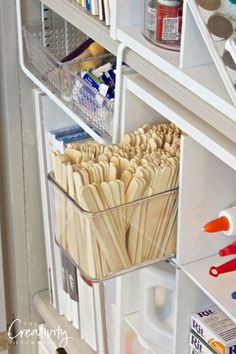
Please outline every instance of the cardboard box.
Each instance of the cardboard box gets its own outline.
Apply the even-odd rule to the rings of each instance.
[[[195,349],[191,347],[190,348],[190,354],[200,354],[196,351],[195,350]]]
[[[215,354],[216,352],[200,338],[197,334],[192,331],[191,330],[190,335],[189,343],[192,351],[191,354]]]
[[[227,317],[225,313],[216,306],[212,306],[202,310],[197,313],[192,314],[191,319],[191,329],[204,341],[218,354],[236,354],[236,325],[231,319]]]

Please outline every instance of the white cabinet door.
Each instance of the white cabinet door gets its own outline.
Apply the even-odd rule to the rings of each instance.
[[[5,292],[4,279],[3,266],[2,247],[1,232],[1,228],[0,230],[0,353],[3,354],[8,354],[8,350],[2,351],[1,350],[1,333],[6,331],[7,326],[6,317],[6,311]]]

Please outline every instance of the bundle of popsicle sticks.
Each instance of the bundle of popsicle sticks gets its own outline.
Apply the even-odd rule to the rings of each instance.
[[[56,152],[51,153],[55,180],[81,208],[77,207],[60,189],[54,187],[54,193],[56,220],[56,235],[58,243],[65,249],[83,272],[91,278],[96,279],[104,278],[110,273],[115,273],[146,261],[170,255],[175,252],[176,240],[177,191],[178,183],[180,141],[180,130],[172,124],[161,124],[152,126],[147,125],[125,136],[123,142],[117,145],[98,144],[91,141],[84,145],[70,144],[63,155]]]

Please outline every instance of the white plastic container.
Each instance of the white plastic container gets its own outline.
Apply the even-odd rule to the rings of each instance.
[[[175,270],[173,266],[166,262],[163,262],[158,265],[145,268],[140,271],[140,323],[142,335],[145,339],[165,349],[171,353],[173,349],[174,314],[175,312]]]

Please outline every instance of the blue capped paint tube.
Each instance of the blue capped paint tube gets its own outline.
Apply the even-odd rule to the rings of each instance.
[[[82,79],[99,92],[101,93],[101,95],[109,99],[114,99],[114,93],[112,89],[93,74],[90,72],[89,72],[85,71],[87,72],[82,72],[81,75]]]
[[[100,66],[92,71],[92,75],[93,74],[98,78],[100,78],[103,74],[103,73],[108,71],[112,69],[113,65],[114,64],[108,63],[105,64],[101,66]]]
[[[108,71],[103,73],[101,77],[101,80],[108,86],[112,89],[115,89],[116,75],[114,71],[114,70],[111,69],[109,70]]]

